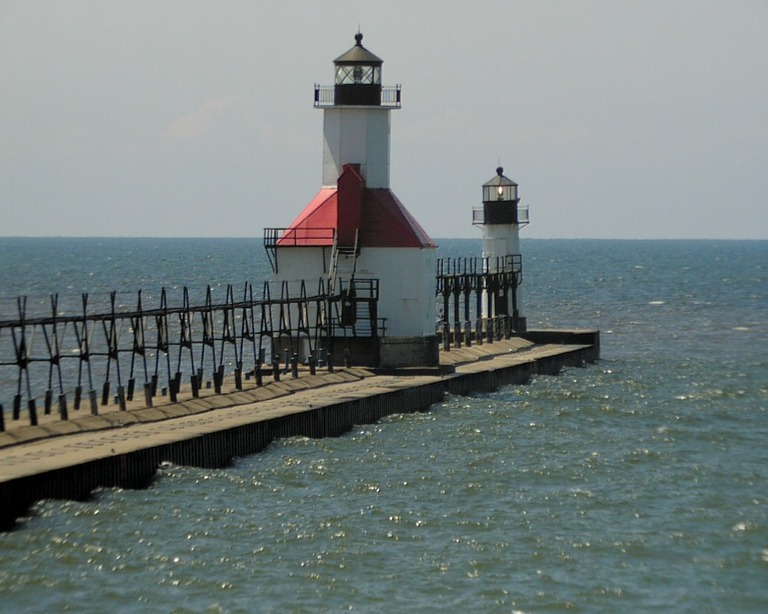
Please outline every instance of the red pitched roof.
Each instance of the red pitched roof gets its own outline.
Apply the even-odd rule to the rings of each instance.
[[[432,240],[390,189],[366,189],[361,185],[355,186],[355,179],[359,177],[355,168],[345,166],[345,172],[340,179],[339,186],[348,191],[342,198],[344,205],[340,211],[339,204],[339,190],[334,188],[323,188],[295,220],[277,243],[278,246],[324,246],[333,244],[332,228],[342,241],[351,244],[348,238],[350,223],[360,220],[359,233],[359,246],[367,247],[436,247]],[[346,175],[351,181],[341,181]],[[338,220],[341,212],[343,219]]]
[[[362,220],[360,232],[360,242],[363,247],[435,247],[436,245],[420,225],[390,189],[365,189],[363,195]]]
[[[292,223],[277,242],[277,246],[318,246],[333,245],[335,232],[337,224],[337,188],[323,188]]]

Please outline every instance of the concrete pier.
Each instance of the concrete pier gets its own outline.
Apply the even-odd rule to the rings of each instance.
[[[234,457],[259,452],[275,439],[294,436],[321,437],[342,435],[357,424],[372,423],[389,414],[423,411],[443,399],[446,393],[462,395],[472,391],[490,391],[504,385],[525,383],[534,374],[557,374],[564,366],[579,366],[599,359],[599,331],[532,331],[528,338],[516,338],[440,352],[440,370],[406,370],[384,374],[358,368],[338,369],[333,373],[310,375],[307,369],[299,377],[266,382],[264,386],[194,398],[180,394],[177,403],[156,404],[153,408],[118,410],[62,420],[50,415],[36,426],[8,423],[0,438],[0,529],[10,529],[35,501],[46,498],[87,499],[97,487],[141,488],[149,484],[161,462],[214,468],[229,465]]]

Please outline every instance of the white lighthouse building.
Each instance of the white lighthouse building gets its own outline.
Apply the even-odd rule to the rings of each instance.
[[[512,330],[521,332],[526,330],[526,320],[522,313],[522,303],[519,286],[522,281],[522,259],[519,234],[521,228],[529,223],[528,208],[521,206],[518,194],[518,184],[504,175],[504,168],[498,167],[495,176],[482,186],[483,207],[473,211],[473,223],[481,227],[483,234],[483,257],[487,273],[497,273],[505,276],[507,292],[493,294],[487,293],[483,305],[483,318],[508,318]]]
[[[266,244],[272,255],[276,282],[325,279],[330,292],[350,297],[348,305],[337,315],[332,313],[331,339],[336,357],[342,350],[357,362],[381,367],[430,366],[438,364],[438,346],[435,331],[435,244],[390,189],[390,132],[391,112],[400,108],[400,86],[382,86],[381,75],[382,60],[362,46],[363,34],[357,33],[353,47],[335,60],[335,81],[333,86],[315,86],[315,106],[323,111],[323,161],[321,190],[286,229],[276,230]],[[361,307],[374,310],[362,313]]]

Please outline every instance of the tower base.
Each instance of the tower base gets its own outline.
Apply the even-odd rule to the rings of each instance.
[[[411,367],[433,367],[439,365],[439,341],[437,335],[422,337],[335,337],[329,342],[321,343],[317,358],[324,361],[328,359],[328,354],[331,354],[333,363],[338,366],[345,365],[392,369]],[[296,352],[299,363],[305,363],[309,356],[307,340],[303,340],[296,346],[283,340],[276,343],[277,357],[282,360]]]
[[[394,369],[412,367],[434,367],[439,365],[439,344],[437,336],[427,337],[335,338],[333,342],[334,362],[339,365],[346,363],[353,365],[371,367],[383,369]]]
[[[427,367],[439,365],[439,343],[436,335],[424,337],[386,337],[380,339],[379,368]]]

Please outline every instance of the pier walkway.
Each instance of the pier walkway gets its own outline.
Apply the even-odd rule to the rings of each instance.
[[[6,432],[0,434],[0,489],[5,507],[17,508],[22,502],[7,500],[19,495],[21,484],[30,480],[36,485],[26,505],[48,492],[38,484],[42,480],[50,483],[85,466],[115,464],[122,457],[122,473],[126,473],[125,458],[145,457],[152,451],[228,434],[249,430],[247,450],[258,450],[277,437],[303,433],[311,435],[340,434],[360,417],[422,410],[440,399],[445,392],[454,392],[452,383],[462,383],[455,389],[460,392],[477,388],[479,379],[495,372],[508,372],[520,368],[520,377],[509,381],[524,381],[539,371],[530,367],[553,359],[553,374],[565,364],[581,364],[593,357],[591,344],[534,343],[520,338],[506,340],[441,352],[440,361],[443,372],[379,374],[363,368],[342,368],[314,375],[302,368],[297,379],[286,375],[280,382],[265,378],[263,387],[252,386],[244,390],[230,390],[221,395],[205,394],[196,399],[181,393],[177,403],[156,403],[154,407],[119,411],[116,406],[106,406],[98,416],[87,414],[64,421],[54,415],[42,416],[38,426],[23,425],[20,421],[6,423]],[[367,409],[333,423],[337,408],[369,405],[377,398],[387,398],[383,408]],[[200,461],[192,454],[192,463],[225,464],[232,457]],[[274,424],[268,434],[253,435],[260,422]],[[95,478],[97,485],[113,485],[114,480]],[[68,491],[53,492],[48,496],[67,496]],[[292,422],[290,427],[285,427],[285,418]],[[10,520],[5,509],[5,525]],[[169,460],[180,458],[174,452]],[[330,414],[321,410],[334,409]]]

